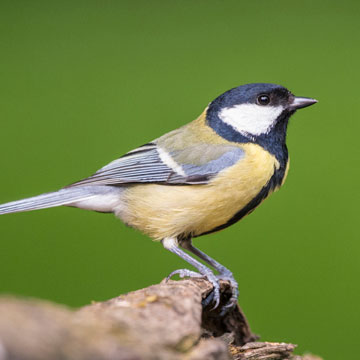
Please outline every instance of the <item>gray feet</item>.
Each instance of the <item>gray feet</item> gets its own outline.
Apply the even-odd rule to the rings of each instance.
[[[205,276],[201,274],[187,269],[177,269],[179,270],[175,270],[168,275],[166,279],[167,281],[171,279],[171,277],[177,274],[178,274],[180,278],[190,277],[191,278],[201,278]]]
[[[215,304],[213,308],[214,310],[219,306],[220,300],[220,287],[219,280],[229,281],[232,289],[232,295],[227,304],[223,306],[220,314],[223,315],[236,306],[238,294],[238,285],[231,272],[226,268],[215,260],[210,257],[193,246],[190,240],[181,243],[180,246],[189,251],[213,267],[219,274],[215,276],[212,270],[179,248],[179,241],[175,238],[166,238],[161,241],[165,248],[179,256],[197,269],[197,272],[186,269],[181,269],[173,271],[167,278],[167,280],[177,273],[181,278],[188,277],[198,278],[201,277],[206,277],[213,286],[215,288],[205,301],[203,305],[207,306],[212,300]]]
[[[219,274],[215,276],[220,280],[229,281],[232,289],[232,295],[228,303],[222,308],[222,313],[226,313],[229,310],[236,306],[239,293],[238,290],[238,284],[233,276],[232,272],[215,260],[192,245],[191,241],[186,241],[182,246],[214,268]]]
[[[221,315],[224,315],[230,310],[236,306],[239,294],[238,288],[238,284],[234,278],[232,273],[227,269],[224,272],[216,276],[218,280],[229,281],[232,291],[232,295],[227,304],[223,306],[221,313]]]
[[[203,274],[199,273],[186,269],[179,269],[174,271],[170,274],[168,276],[166,279],[168,280],[177,273],[181,278],[187,277],[194,278],[202,278],[206,277],[209,282],[213,285],[213,290],[211,298],[209,302],[212,301],[215,303],[213,309],[215,309],[219,306],[220,300],[220,289],[219,280],[212,272],[212,271],[204,266],[206,270]]]
[[[220,265],[215,268],[219,271],[219,274],[216,276],[218,280],[228,281],[230,283],[232,290],[232,295],[228,303],[223,307],[229,309],[230,309],[236,306],[239,293],[238,288],[238,284],[233,276],[232,272],[223,266],[219,264],[217,265]]]

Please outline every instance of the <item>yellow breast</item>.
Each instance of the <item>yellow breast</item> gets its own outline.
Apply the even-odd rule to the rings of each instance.
[[[197,235],[211,230],[226,223],[240,210],[252,200],[268,182],[279,164],[275,157],[256,144],[244,144],[240,146],[245,150],[246,156],[236,164],[219,173],[210,183],[205,185],[173,186],[154,184],[142,184],[130,186],[125,193],[125,200],[126,206],[116,213],[126,224],[137,229],[151,237],[157,240],[182,234]]]

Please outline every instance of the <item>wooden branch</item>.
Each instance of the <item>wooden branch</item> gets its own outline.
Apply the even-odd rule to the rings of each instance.
[[[291,357],[295,344],[253,342],[258,338],[251,331],[248,323],[240,307],[231,310],[224,316],[220,316],[219,310],[211,310],[212,305],[202,305],[213,289],[211,284],[202,278],[193,280],[170,281],[132,292],[104,302],[94,303],[74,311],[63,306],[37,300],[26,300],[9,297],[0,297],[0,360],[28,360],[32,359],[43,360],[55,359],[98,360],[139,360],[146,359],[183,360],[272,359],[316,360],[316,357]],[[231,295],[229,284],[225,282],[221,284],[221,303],[226,302]]]

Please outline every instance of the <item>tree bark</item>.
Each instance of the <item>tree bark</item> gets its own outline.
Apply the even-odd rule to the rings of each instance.
[[[181,360],[272,359],[314,360],[319,358],[308,356],[301,357],[292,355],[295,344],[255,342],[259,338],[252,333],[244,314],[238,306],[221,317],[220,308],[212,310],[213,303],[206,305],[212,290],[212,285],[204,279],[191,279],[187,280],[165,282],[132,292],[104,302],[95,303],[76,310],[44,301],[4,297],[0,298],[0,360],[47,360],[52,359],[71,360],[148,360],[152,359]],[[221,306],[225,303],[232,294],[228,282],[221,282]]]

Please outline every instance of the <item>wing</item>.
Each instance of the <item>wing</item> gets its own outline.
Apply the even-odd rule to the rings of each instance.
[[[144,145],[128,153],[97,171],[94,175],[68,186],[91,185],[114,185],[144,183],[156,183],[174,185],[207,184],[217,173],[234,164],[245,155],[244,150],[238,147],[225,145],[213,145],[199,144],[180,150],[170,152],[153,142]]]

